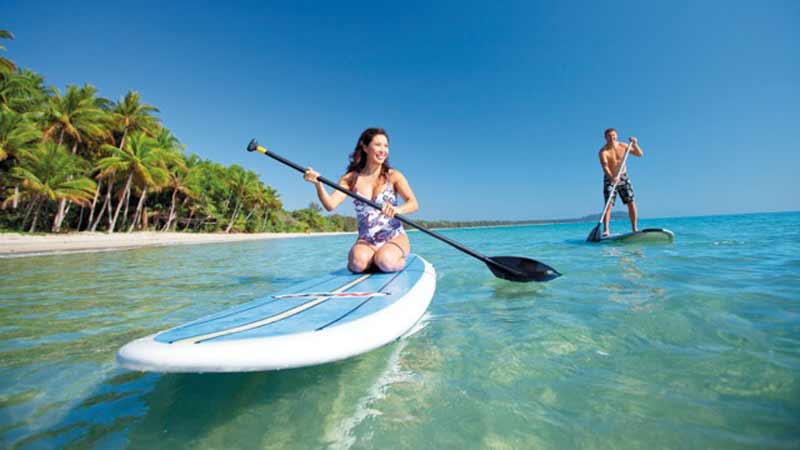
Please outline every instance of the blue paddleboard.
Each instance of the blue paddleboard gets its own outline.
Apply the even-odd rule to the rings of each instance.
[[[339,360],[364,353],[398,339],[416,324],[428,308],[435,290],[436,280],[434,267],[422,258],[411,254],[404,270],[394,273],[353,274],[345,269],[306,281],[231,309],[130,342],[119,350],[116,360],[123,366],[132,370],[165,372],[234,372],[272,370],[315,365]]]
[[[672,242],[674,239],[674,233],[668,229],[660,228],[647,228],[634,232],[612,235],[605,237],[601,237],[600,242],[613,241],[629,243],[637,242],[638,243],[645,243]]]

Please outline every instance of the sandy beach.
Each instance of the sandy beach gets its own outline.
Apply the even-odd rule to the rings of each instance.
[[[144,247],[247,241],[254,240],[328,236],[340,234],[354,234],[352,233],[266,233],[244,234],[200,233],[169,233],[153,232],[119,233],[112,234],[102,233],[81,232],[77,233],[46,235],[27,235],[15,233],[0,233],[0,257],[8,257],[87,252],[119,250]]]

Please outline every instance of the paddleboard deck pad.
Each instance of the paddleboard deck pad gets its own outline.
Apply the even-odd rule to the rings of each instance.
[[[405,269],[398,272],[357,274],[342,270],[304,282],[231,309],[130,342],[119,350],[116,360],[123,366],[133,370],[163,372],[236,372],[274,370],[323,364],[362,354],[398,339],[412,328],[426,312],[435,291],[436,279],[434,267],[418,255],[409,255]]]
[[[671,242],[674,240],[674,233],[668,229],[660,228],[648,228],[634,232],[612,235],[605,237],[603,237],[598,241],[593,242],[604,242],[613,241],[629,243],[637,242],[646,243]]]

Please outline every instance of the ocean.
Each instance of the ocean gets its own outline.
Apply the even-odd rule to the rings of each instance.
[[[640,227],[666,227],[677,234],[673,244],[591,244],[583,242],[594,223],[444,230],[446,236],[489,256],[511,255],[533,258],[557,268],[564,276],[548,283],[514,283],[496,279],[484,264],[422,233],[411,232],[412,250],[436,266],[438,288],[428,312],[410,336],[366,354],[332,364],[274,372],[219,374],[164,374],[131,372],[115,364],[115,352],[129,341],[259,297],[269,292],[342,267],[354,236],[315,237],[0,259],[0,447],[12,449],[69,448],[184,449],[737,449],[800,449],[800,212],[641,220]],[[623,232],[628,223],[615,222],[614,231]]]

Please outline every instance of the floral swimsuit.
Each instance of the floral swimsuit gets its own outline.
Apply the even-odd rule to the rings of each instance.
[[[378,210],[365,203],[358,200],[354,200],[354,204],[358,223],[358,231],[359,239],[365,241],[371,245],[381,247],[389,241],[400,234],[406,234],[402,224],[398,219],[388,217]],[[375,199],[375,203],[382,206],[386,201],[395,206],[397,205],[397,196],[391,183],[386,183],[384,189]]]

